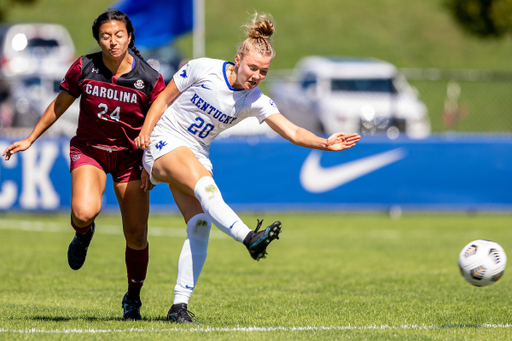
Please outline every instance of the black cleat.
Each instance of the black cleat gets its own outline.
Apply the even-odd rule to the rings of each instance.
[[[95,225],[93,222],[93,225],[87,233],[83,234],[75,233],[75,236],[69,246],[67,255],[68,257],[68,263],[70,267],[74,270],[80,269],[83,265],[85,261],[87,253],[88,248],[95,231]]]
[[[258,261],[262,258],[266,258],[265,255],[267,255],[266,249],[271,242],[275,239],[279,239],[279,234],[281,231],[281,221],[276,221],[265,229],[266,230],[258,231],[264,221],[258,219],[258,223],[255,231],[251,233],[245,238],[244,242],[252,258]]]
[[[170,309],[167,315],[167,320],[171,322],[180,323],[194,323],[192,319],[195,315],[187,309],[187,304],[183,303],[179,303],[181,304],[173,304]]]
[[[142,319],[140,313],[140,308],[142,305],[140,298],[135,300],[130,299],[126,293],[122,301],[122,306],[124,310],[123,316],[123,320],[140,320]]]

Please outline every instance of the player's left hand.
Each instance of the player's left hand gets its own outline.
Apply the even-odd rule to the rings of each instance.
[[[145,169],[142,170],[141,179],[141,189],[145,190],[143,191],[146,192],[151,190],[156,186],[151,183],[149,174],[148,173]]]
[[[348,149],[354,147],[360,139],[360,135],[356,134],[346,134],[341,132],[339,133],[335,133],[330,136],[327,140],[327,150],[332,151],[340,151]]]

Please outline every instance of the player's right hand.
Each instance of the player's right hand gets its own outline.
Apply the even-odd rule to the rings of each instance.
[[[5,149],[2,155],[3,156],[5,156],[5,161],[9,160],[12,155],[20,151],[23,151],[29,148],[32,144],[31,142],[26,139],[19,141],[15,142]]]
[[[331,151],[340,151],[344,150],[349,149],[355,146],[360,139],[360,135],[356,134],[347,134],[340,132],[339,133],[335,133],[330,136],[327,140],[327,146],[326,150]]]
[[[150,137],[147,135],[141,134],[135,138],[134,142],[137,148],[144,150],[145,149],[150,146]]]

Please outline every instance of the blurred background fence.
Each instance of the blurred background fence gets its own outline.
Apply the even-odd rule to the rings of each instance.
[[[479,70],[403,69],[399,69],[417,92],[419,98],[427,107],[433,133],[455,132],[466,133],[512,133],[512,72],[502,72]],[[51,102],[58,92],[61,75],[52,77],[34,74],[28,77],[1,79],[0,104],[0,129],[3,136],[26,135],[36,124],[45,107]],[[47,135],[60,136],[71,136],[75,133],[78,111],[76,103],[68,111],[56,126],[49,131]],[[273,70],[262,86],[264,93],[273,81],[286,79],[290,82],[294,81],[289,70]]]
[[[450,70],[428,69],[401,69],[411,85],[418,90],[420,99],[426,104],[431,122],[432,132],[444,132],[448,131],[463,132],[512,133],[512,72],[502,72],[475,70]]]
[[[452,70],[427,68],[423,69],[417,68],[399,68],[400,72],[404,75],[408,82],[412,86],[418,97],[427,107],[432,133],[488,133],[493,134],[512,133],[512,72],[502,72],[487,70],[469,70],[458,69]],[[296,82],[293,70],[272,70],[262,86],[264,92],[276,82]]]

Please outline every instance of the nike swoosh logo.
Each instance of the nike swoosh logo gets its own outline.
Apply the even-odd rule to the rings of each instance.
[[[202,84],[201,87],[208,90],[211,90],[211,88],[209,88]]]
[[[194,289],[194,286],[190,286],[186,285],[186,288],[189,289]]]
[[[310,153],[304,162],[300,172],[300,181],[304,189],[313,193],[320,193],[329,191],[374,171],[405,158],[407,154],[403,148],[398,148],[393,150],[363,158],[328,168],[323,168],[320,164],[321,152],[315,150]]]

